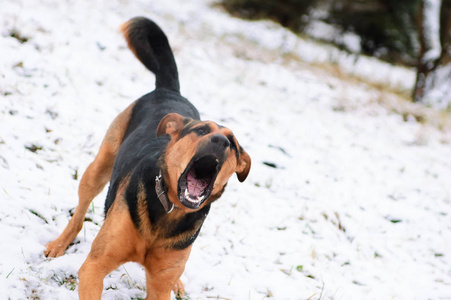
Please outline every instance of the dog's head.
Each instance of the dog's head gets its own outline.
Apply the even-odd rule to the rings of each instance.
[[[198,209],[205,203],[210,203],[220,197],[230,177],[235,173],[241,183],[245,180],[250,170],[251,160],[249,156],[239,145],[231,130],[210,121],[200,121],[187,118],[175,113],[167,114],[161,121],[157,129],[157,137],[167,133],[171,139],[163,158],[163,164],[165,180],[169,189],[168,195],[176,195],[181,204],[188,209]]]

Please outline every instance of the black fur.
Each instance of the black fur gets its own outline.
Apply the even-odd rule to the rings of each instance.
[[[193,243],[196,239],[200,232],[203,222],[205,218],[203,218],[196,232],[187,239],[185,240],[181,240],[174,244],[172,247],[177,250],[182,250],[184,249]]]
[[[134,51],[139,60],[151,71],[156,75],[156,88],[167,88],[177,92],[179,92],[180,88],[178,77],[178,73],[174,57],[169,45],[167,38],[163,31],[152,21],[143,17],[136,17],[129,21],[129,27],[127,39],[129,44]]]

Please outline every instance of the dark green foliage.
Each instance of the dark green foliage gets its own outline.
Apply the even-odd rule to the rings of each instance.
[[[283,26],[295,31],[300,30],[303,24],[303,16],[308,14],[309,10],[316,1],[314,0],[287,0],[283,1],[271,0],[224,0],[222,3],[227,10],[232,14],[242,18],[257,20],[258,19],[264,19],[268,18],[279,23]]]
[[[290,0],[286,1],[274,0],[223,0],[224,7],[232,14],[249,19],[258,19],[269,18],[294,31],[300,33],[310,21],[315,20],[311,13],[313,9],[325,11],[317,20],[336,26],[344,31],[356,33],[361,39],[361,49],[364,54],[373,55],[393,63],[400,63],[412,66],[416,65],[419,48],[416,24],[420,0],[323,0]]]
[[[410,65],[415,65],[419,49],[418,38],[416,32],[416,19],[420,0],[399,0],[395,1],[387,0],[363,0],[359,1],[343,0],[341,1],[330,1],[331,5],[329,16],[325,21],[331,24],[335,24],[341,27],[346,31],[354,32],[361,37],[362,52],[366,54],[376,56],[393,63],[402,63]]]

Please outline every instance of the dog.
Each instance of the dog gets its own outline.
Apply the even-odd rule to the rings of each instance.
[[[180,280],[192,247],[209,212],[211,204],[222,195],[230,177],[236,172],[239,181],[243,182],[248,176],[251,165],[251,159],[238,142],[231,130],[212,121],[201,121],[197,109],[185,98],[181,96],[176,63],[166,35],[153,21],[143,17],[136,17],[123,24],[121,30],[131,50],[147,69],[154,73],[156,79],[154,91],[139,98],[118,115],[108,129],[95,159],[88,167],[81,179],[78,192],[79,202],[71,219],[61,235],[55,241],[46,244],[45,257],[56,257],[64,254],[65,250],[81,230],[86,212],[93,198],[101,192],[106,184],[111,181],[105,203],[105,220],[92,245],[91,251],[79,271],[79,299],[100,299],[103,289],[103,280],[106,275],[126,262],[136,262],[144,266],[146,277],[147,299],[170,299],[172,291],[179,296],[184,294],[184,287]]]

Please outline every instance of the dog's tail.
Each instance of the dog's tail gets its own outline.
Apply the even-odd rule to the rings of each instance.
[[[180,91],[177,67],[175,61],[174,57],[166,36],[159,26],[149,19],[142,17],[136,17],[123,24],[120,28],[130,48],[138,59],[151,71],[156,75],[156,88],[166,88],[178,92]]]

